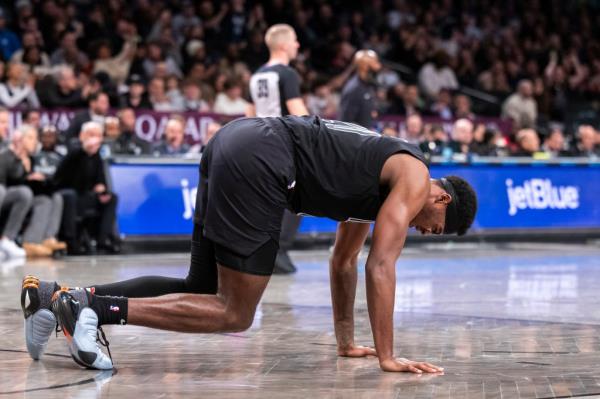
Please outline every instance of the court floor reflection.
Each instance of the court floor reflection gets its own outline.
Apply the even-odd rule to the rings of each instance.
[[[598,290],[600,283],[600,248],[591,246],[518,245],[428,246],[407,249],[397,267],[395,327],[395,351],[398,356],[429,361],[446,367],[443,376],[382,373],[375,359],[338,359],[332,325],[326,250],[292,252],[300,270],[295,276],[273,276],[252,328],[244,333],[199,335],[171,333],[132,326],[111,326],[106,328],[117,370],[109,373],[81,369],[69,358],[62,336],[52,338],[45,359],[33,363],[25,352],[18,299],[20,278],[29,273],[74,285],[105,282],[147,274],[183,276],[187,268],[187,254],[67,259],[0,266],[0,397],[56,398],[189,397],[260,398],[440,398],[540,398],[600,395],[600,312]],[[363,264],[366,259],[361,256],[360,277],[356,303],[356,343],[372,345],[365,298]]]

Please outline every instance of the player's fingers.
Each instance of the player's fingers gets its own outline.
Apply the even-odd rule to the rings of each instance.
[[[437,368],[431,367],[424,364],[421,364],[419,367],[420,369],[429,373],[436,373],[438,372]]]
[[[429,367],[436,369],[438,371],[442,371],[445,369],[442,367],[438,366],[428,363],[423,363]]]
[[[419,374],[423,373],[422,372],[422,370],[413,365],[408,365],[407,367],[408,371]]]

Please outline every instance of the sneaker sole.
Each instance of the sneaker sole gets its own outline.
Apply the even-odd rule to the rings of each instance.
[[[24,322],[26,345],[30,357],[35,360],[39,360],[44,353],[50,337],[56,326],[56,319],[53,313],[47,309],[40,309],[32,315],[26,318]]]

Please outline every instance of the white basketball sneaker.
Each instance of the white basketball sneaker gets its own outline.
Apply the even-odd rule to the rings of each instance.
[[[69,350],[75,362],[84,367],[102,370],[108,370],[113,368],[112,358],[110,357],[110,351],[102,329],[98,327],[98,316],[93,310],[76,300],[71,293],[64,291],[58,291],[52,303],[52,310],[57,319],[68,342]],[[99,347],[98,342],[107,347],[109,356],[105,355]],[[100,334],[101,334],[104,341],[100,340]]]

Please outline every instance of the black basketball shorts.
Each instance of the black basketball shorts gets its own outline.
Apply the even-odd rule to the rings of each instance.
[[[251,274],[271,275],[277,251],[283,214],[288,202],[288,197],[295,180],[294,151],[290,136],[277,124],[268,118],[248,118],[233,121],[224,126],[210,141],[202,155],[194,221],[202,228],[202,234],[215,244],[217,262],[227,267]]]

